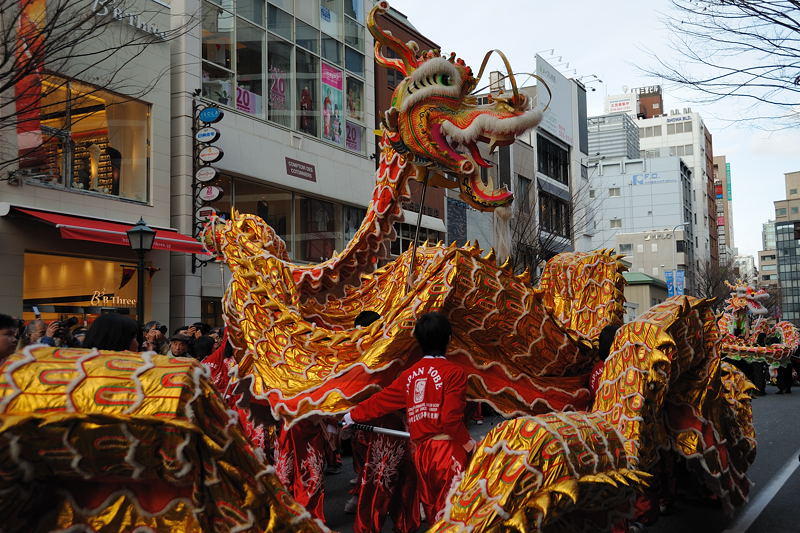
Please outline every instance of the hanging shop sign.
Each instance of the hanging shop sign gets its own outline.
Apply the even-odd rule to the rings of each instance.
[[[199,159],[205,163],[212,163],[220,160],[224,156],[223,151],[219,148],[215,146],[207,146],[201,150],[198,155]]]
[[[316,182],[315,166],[311,164],[306,163],[291,158],[285,157],[286,171],[287,175],[304,179]]]
[[[223,118],[224,114],[218,107],[210,106],[206,107],[199,112],[198,117],[201,122],[208,124],[219,122]]]
[[[214,142],[219,139],[220,135],[220,131],[210,126],[206,126],[197,131],[195,135],[196,140],[202,143],[210,144]]]
[[[206,202],[210,202],[214,201],[218,199],[223,195],[223,191],[220,187],[214,186],[205,186],[200,189],[198,195],[200,199]]]
[[[210,181],[216,178],[218,173],[215,167],[209,166],[201,166],[195,173],[195,178],[198,182],[205,183]]]
[[[215,208],[209,206],[205,206],[196,210],[195,215],[196,219],[200,221],[205,222],[209,221],[213,216],[217,215],[217,212]]]

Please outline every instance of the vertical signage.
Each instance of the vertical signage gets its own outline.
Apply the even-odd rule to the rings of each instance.
[[[323,138],[341,145],[344,145],[343,96],[343,72],[322,62],[321,68],[322,98]]]
[[[667,297],[671,297],[675,295],[675,291],[674,276],[675,271],[672,270],[664,272],[665,276],[665,280],[667,285]]]
[[[675,274],[675,295],[684,295],[685,281],[685,271],[681,270],[677,270]]]
[[[212,184],[218,175],[216,169],[211,165],[224,157],[223,151],[213,144],[221,137],[220,131],[211,126],[223,119],[224,113],[216,106],[199,104],[195,103],[193,107],[193,155],[193,190],[194,206],[193,235],[197,238],[208,219],[215,211],[206,204],[221,197],[224,191],[218,186]],[[197,266],[203,266],[214,258],[202,260],[193,255],[192,272],[196,271]]]

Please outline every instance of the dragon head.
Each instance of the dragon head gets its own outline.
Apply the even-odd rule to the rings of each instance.
[[[367,25],[375,40],[375,56],[378,63],[402,73],[406,77],[394,90],[391,107],[384,116],[385,134],[393,148],[417,168],[417,180],[432,178],[431,185],[460,189],[462,198],[477,209],[488,210],[510,204],[514,197],[506,188],[494,189],[491,179],[485,184],[481,178],[479,168],[492,166],[481,157],[477,142],[488,143],[490,152],[499,146],[512,144],[518,136],[539,124],[544,110],[532,110],[530,97],[518,91],[507,59],[498,51],[506,65],[514,92],[490,97],[489,104],[479,105],[473,94],[491,53],[486,55],[477,77],[473,76],[472,69],[453,53],[448,57],[441,56],[437,50],[420,53],[416,42],[403,43],[389,32],[378,27],[375,16],[389,9],[388,1],[380,1],[370,12]],[[394,57],[387,57],[382,51],[384,47],[392,51]]]

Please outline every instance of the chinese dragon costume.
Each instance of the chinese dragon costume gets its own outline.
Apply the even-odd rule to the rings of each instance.
[[[707,300],[675,296],[619,331],[594,401],[586,384],[596,358],[597,335],[607,325],[622,323],[624,266],[610,250],[559,254],[545,265],[537,288],[530,285],[530,273],[517,273],[472,242],[463,246],[426,243],[386,262],[412,178],[434,187],[457,188],[463,200],[480,211],[510,206],[512,194],[481,179],[479,167],[487,165],[477,145],[502,146],[541,122],[544,109],[519,90],[504,56],[513,91],[493,95],[488,104],[479,105],[474,94],[489,55],[476,77],[463,60],[406,44],[378,26],[376,15],[388,9],[388,2],[378,2],[368,16],[368,27],[375,40],[375,61],[404,75],[383,118],[375,189],[363,223],[347,246],[322,264],[292,265],[284,242],[260,217],[233,212],[230,221],[212,220],[202,238],[208,249],[226,263],[233,274],[222,305],[236,363],[208,370],[192,362],[148,354],[33,348],[10,357],[0,373],[0,456],[3,524],[38,523],[41,529],[85,525],[89,530],[175,527],[186,531],[314,531],[323,528],[292,500],[244,434],[237,414],[214,389],[211,381],[270,408],[272,416],[289,424],[311,416],[340,413],[385,386],[418,356],[412,333],[416,317],[431,310],[446,313],[454,328],[448,357],[468,375],[468,395],[513,418],[489,432],[453,490],[443,518],[432,527],[436,531],[596,531],[629,512],[632,499],[661,459],[682,457],[701,484],[729,507],[743,503],[750,485],[745,473],[756,452],[746,380],[739,371],[719,360],[717,323]],[[374,310],[382,317],[366,328],[351,327],[362,310]],[[41,486],[49,486],[49,514],[42,514]]]
[[[762,302],[770,298],[769,293],[763,289],[756,290],[740,280],[734,284],[726,283],[732,290],[730,296],[725,302],[724,312],[718,321],[723,337],[720,350],[723,356],[731,359],[749,362],[763,362],[773,367],[786,366],[790,364],[790,359],[800,345],[800,334],[795,326],[787,321],[779,321],[771,326],[764,316],[769,312]],[[777,342],[759,345],[758,338],[763,334],[766,339],[775,338]],[[734,335],[738,328],[740,335]]]

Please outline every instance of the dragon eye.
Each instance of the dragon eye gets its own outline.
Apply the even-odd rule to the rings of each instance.
[[[446,74],[441,74],[443,75],[439,75],[439,82],[443,85],[447,86],[450,85],[450,76]]]

